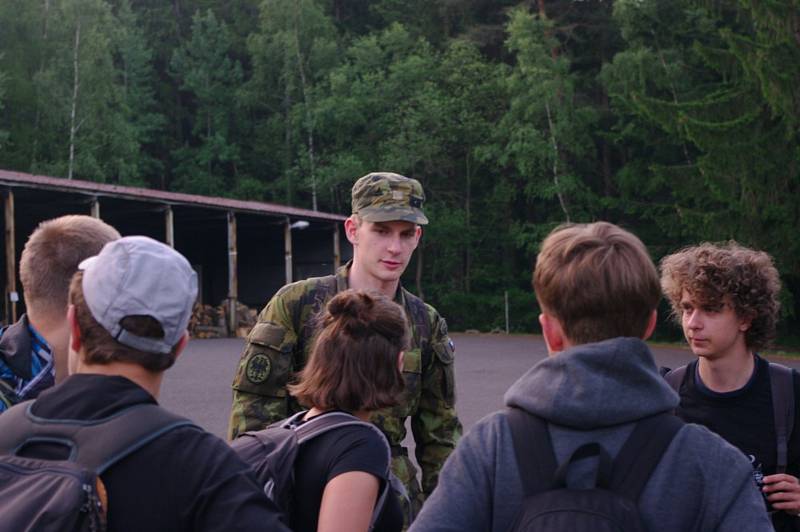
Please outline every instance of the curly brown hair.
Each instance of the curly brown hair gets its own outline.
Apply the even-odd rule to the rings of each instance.
[[[745,333],[745,343],[750,350],[766,348],[774,338],[779,309],[780,277],[770,254],[744,247],[734,241],[718,244],[705,242],[695,246],[686,247],[675,253],[664,257],[660,263],[662,289],[672,308],[672,316],[679,324],[681,320],[680,303],[684,289],[702,306],[718,308],[728,301],[739,318],[751,319],[750,327]]]

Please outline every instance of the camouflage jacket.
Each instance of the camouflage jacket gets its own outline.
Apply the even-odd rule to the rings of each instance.
[[[339,269],[335,276],[312,278],[287,285],[280,289],[261,312],[257,323],[249,335],[233,382],[234,396],[228,436],[232,438],[245,431],[259,429],[302,409],[287,392],[286,386],[293,374],[304,367],[315,332],[314,318],[335,294],[348,288],[349,264]],[[428,495],[435,486],[439,470],[454,447],[461,433],[461,425],[454,410],[455,390],[453,362],[454,346],[448,335],[446,323],[435,309],[399,286],[395,300],[406,310],[412,332],[411,348],[404,353],[404,375],[406,383],[406,395],[399,406],[374,413],[373,421],[385,434],[393,448],[393,455],[397,456],[405,453],[401,446],[406,435],[405,420],[410,417],[417,461],[422,469],[422,491]],[[407,483],[416,476],[415,471],[397,471],[398,476]],[[413,467],[406,458],[406,466]],[[395,466],[404,467],[394,460]]]

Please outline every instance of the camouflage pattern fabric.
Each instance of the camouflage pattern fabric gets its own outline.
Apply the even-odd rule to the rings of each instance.
[[[393,173],[387,172],[376,172],[365,175],[356,182],[352,189],[352,213],[367,221],[374,222],[399,221],[406,221],[421,225],[427,224],[428,220],[422,210],[422,205],[425,199],[424,192],[421,185],[417,180]]]
[[[396,407],[375,412],[372,421],[385,433],[393,451],[393,470],[406,486],[414,508],[406,508],[406,521],[416,514],[424,499],[435,487],[440,469],[461,435],[461,425],[454,410],[455,394],[453,362],[454,346],[448,335],[446,324],[435,309],[400,287],[395,300],[406,309],[412,331],[411,347],[404,354],[405,397]],[[296,282],[281,288],[260,313],[258,322],[249,335],[233,383],[234,397],[228,434],[231,439],[248,430],[258,430],[303,409],[287,392],[286,385],[305,364],[316,328],[313,320],[336,293],[346,289],[349,264],[339,269],[336,275]],[[415,444],[415,456],[422,470],[421,486],[417,479],[417,471],[401,444],[406,436],[405,421],[409,416]],[[427,335],[412,317],[421,309],[427,316]]]

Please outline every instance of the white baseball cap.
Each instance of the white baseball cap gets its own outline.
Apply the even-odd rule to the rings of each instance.
[[[82,286],[84,298],[92,315],[118,342],[141,351],[153,353],[169,353],[180,340],[186,331],[197,295],[197,276],[184,256],[165,244],[144,236],[128,236],[106,243],[98,255],[86,259],[78,266],[83,272]],[[150,316],[160,324],[164,332],[163,338],[153,338],[138,336],[124,329],[121,324],[122,319],[130,316]]]

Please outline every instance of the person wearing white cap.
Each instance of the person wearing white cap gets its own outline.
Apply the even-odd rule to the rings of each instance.
[[[86,425],[101,423],[135,407],[157,404],[164,371],[173,364],[186,345],[188,337],[186,329],[197,294],[197,278],[188,261],[172,248],[146,237],[123,237],[106,245],[98,255],[82,261],[70,285],[68,316],[71,331],[69,361],[70,376],[61,384],[42,393],[27,409],[34,418]],[[152,439],[103,471],[100,477],[107,493],[107,522],[109,531],[178,530],[230,531],[245,530],[288,530],[280,523],[274,506],[259,488],[251,471],[222,440],[185,420],[182,424],[157,432]],[[46,458],[55,460],[55,446]]]

